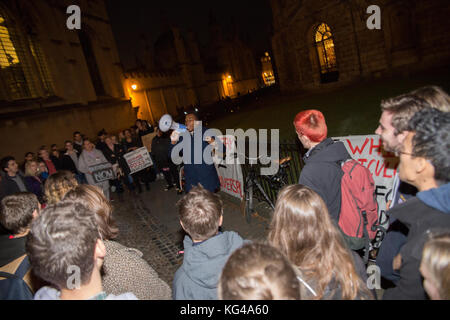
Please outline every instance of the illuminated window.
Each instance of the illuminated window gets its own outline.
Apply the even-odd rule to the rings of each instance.
[[[319,61],[322,75],[331,73],[335,73],[338,71],[337,67],[337,63],[334,44],[333,38],[331,30],[327,24],[323,23],[316,28],[315,37],[314,39]]]
[[[11,22],[6,14],[0,10],[0,99],[5,100],[15,100],[53,95],[53,87],[46,63],[43,56],[37,39],[32,35],[22,36],[15,22]]]

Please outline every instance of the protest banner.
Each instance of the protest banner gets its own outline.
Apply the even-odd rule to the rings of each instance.
[[[381,138],[377,135],[360,135],[356,136],[334,137],[332,139],[342,141],[350,155],[371,171],[375,183],[376,189],[377,200],[379,207],[379,215],[386,211],[386,196],[392,192],[392,188],[395,175],[397,171],[398,159],[393,153],[386,152],[382,147],[382,143]]]
[[[147,150],[145,146],[135,150],[124,155],[124,159],[125,159],[130,169],[130,173],[132,174],[142,170],[153,165],[153,163]]]
[[[90,166],[89,167],[89,171],[91,171],[95,183],[98,183],[116,178],[112,165],[108,162],[104,162],[106,163],[101,163],[96,165]]]
[[[141,137],[141,140],[143,144],[143,146],[147,148],[148,152],[151,152],[151,148],[152,142],[154,138],[157,134],[155,131],[154,133],[152,133],[145,135]]]
[[[226,159],[224,160],[219,157],[215,157],[214,161],[219,178],[222,191],[235,197],[242,199],[244,192],[244,184],[242,170],[237,158],[235,160],[234,155],[236,150],[235,141],[235,137],[231,135],[225,136],[219,136],[217,137],[224,145],[226,149]]]

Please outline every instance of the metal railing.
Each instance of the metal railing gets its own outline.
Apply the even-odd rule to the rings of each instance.
[[[296,140],[281,140],[279,148],[279,159],[290,156],[291,158],[290,165],[287,170],[288,175],[287,176],[288,184],[297,184],[299,179],[300,173],[304,165],[301,152],[301,147]],[[262,176],[258,176],[258,180],[261,185],[268,196],[273,203],[275,203],[279,190],[273,190],[270,186],[268,182]],[[246,163],[241,165],[243,176],[244,182],[249,172],[250,164]],[[259,172],[261,165],[260,163],[254,165]],[[271,150],[269,145],[268,150]],[[257,198],[259,197],[257,192]],[[262,201],[262,195],[260,199]]]

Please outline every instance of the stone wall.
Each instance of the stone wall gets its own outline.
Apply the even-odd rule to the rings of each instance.
[[[366,12],[368,5],[366,1],[356,0],[343,1],[337,0],[306,0],[302,1],[284,0],[272,0],[274,32],[272,43],[275,63],[277,67],[281,90],[286,91],[296,91],[337,87],[366,78],[389,76],[399,73],[419,71],[432,67],[450,65],[450,34],[446,31],[450,30],[450,7],[446,0],[421,0],[415,1],[393,0],[373,0],[370,4],[378,5],[381,10],[381,30],[367,28],[366,23],[369,16]],[[314,43],[314,35],[317,26],[324,22],[331,28],[335,47],[339,77],[337,82],[320,83],[320,68],[317,50]]]

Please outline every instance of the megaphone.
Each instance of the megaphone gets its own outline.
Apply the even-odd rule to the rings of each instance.
[[[186,126],[173,121],[173,120],[171,116],[172,115],[166,114],[161,117],[161,118],[159,122],[159,128],[162,132],[166,132],[170,130],[171,129],[181,133],[187,130]]]

